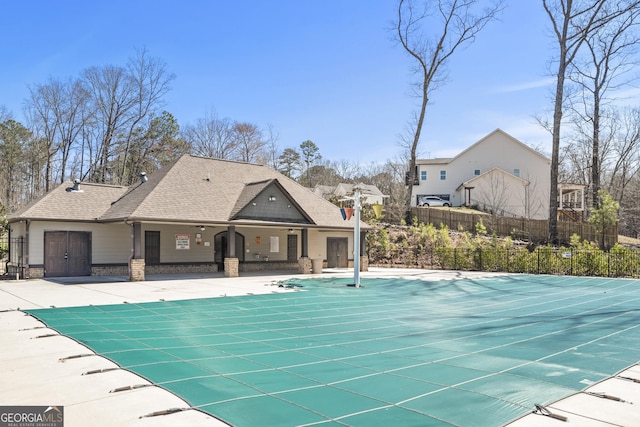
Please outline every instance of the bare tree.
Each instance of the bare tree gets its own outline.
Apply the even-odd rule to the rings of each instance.
[[[640,8],[630,3],[628,10],[605,25],[596,28],[585,40],[584,44],[586,53],[582,59],[579,55],[569,69],[568,78],[578,85],[580,99],[572,103],[572,111],[577,115],[580,123],[587,123],[591,133],[587,140],[591,142],[590,157],[590,169],[591,199],[591,206],[596,209],[599,198],[598,193],[601,187],[602,160],[606,155],[612,133],[603,134],[602,130],[605,126],[606,112],[610,92],[615,91],[630,83],[631,79],[626,77],[638,63],[636,55],[640,38],[637,32],[640,13]]]
[[[552,131],[552,146],[550,190],[549,235],[550,241],[555,244],[558,240],[557,229],[558,176],[561,129],[565,96],[565,83],[569,67],[574,61],[586,40],[595,32],[623,14],[635,1],[628,0],[615,2],[611,0],[541,0],[552,25],[553,34],[557,43],[558,51],[555,94]]]
[[[612,164],[609,172],[610,174],[609,183],[606,190],[610,194],[617,200],[622,201],[626,196],[626,190],[629,184],[639,177],[640,170],[640,110],[636,109],[628,110],[619,119],[620,126],[612,148]],[[632,198],[637,198],[637,194],[632,194]]]
[[[76,152],[81,139],[84,128],[90,124],[90,120],[92,113],[88,106],[88,94],[79,80],[74,80],[69,82],[66,88],[66,102],[63,104],[64,108],[59,113],[60,125],[59,129],[60,137],[60,152],[61,156],[60,177],[61,184],[67,178],[72,178],[68,173],[72,153]]]
[[[46,151],[45,189],[47,192],[50,188],[50,182],[58,180],[61,184],[67,177],[67,169],[70,156],[75,149],[85,123],[88,95],[79,81],[70,79],[65,81],[51,78],[47,83],[34,85],[29,88],[30,96],[26,104],[29,118],[32,126],[43,144]],[[58,169],[57,178],[54,169],[55,161]]]
[[[266,144],[262,131],[259,127],[253,124],[245,122],[235,122],[233,126],[233,134],[238,148],[239,160],[249,163],[262,163],[265,159],[264,148]]]
[[[26,103],[26,107],[25,111],[27,115],[29,124],[36,137],[35,139],[42,148],[42,150],[37,150],[44,152],[45,168],[44,172],[45,192],[48,192],[51,188],[53,159],[58,150],[57,145],[57,140],[59,132],[60,121],[56,114],[56,110],[61,109],[60,105],[63,101],[63,92],[61,81],[50,80],[49,84],[45,84],[29,87],[30,96]]]
[[[162,106],[162,97],[169,89],[169,83],[175,77],[166,72],[165,65],[162,61],[148,57],[146,50],[136,52],[136,56],[130,59],[127,67],[109,65],[102,67],[91,67],[85,70],[82,75],[85,88],[90,95],[92,106],[95,113],[95,129],[90,136],[94,138],[92,151],[94,156],[90,159],[92,172],[92,179],[98,182],[113,182],[120,183],[122,177],[127,175],[124,170],[128,163],[127,158],[133,137],[141,132],[141,124]],[[119,166],[115,162],[119,159]]]
[[[0,105],[0,122],[3,122],[7,120],[12,119],[12,115],[5,105]]]
[[[492,170],[488,172],[488,178],[486,182],[480,182],[480,185],[475,189],[476,195],[475,199],[481,204],[483,210],[490,213],[490,228],[495,231],[499,216],[511,216],[512,212],[506,210],[511,207],[507,204],[515,191],[505,180],[504,172],[496,170]]]
[[[130,164],[128,158],[133,136],[142,131],[141,127],[145,120],[155,115],[164,105],[162,98],[170,89],[170,82],[176,77],[166,71],[166,63],[157,58],[150,57],[145,49],[137,50],[135,56],[129,59],[127,69],[133,88],[131,95],[133,99],[132,108],[128,113],[127,128],[121,143],[120,154],[121,160],[118,175],[120,181],[125,184],[124,177],[139,173],[139,171],[126,171]]]
[[[190,144],[193,153],[200,156],[222,159],[235,159],[238,147],[237,142],[234,136],[233,122],[227,118],[220,118],[215,111],[213,112],[206,112],[204,118],[200,118],[196,120],[195,124],[185,126],[181,136]]]
[[[279,156],[282,154],[278,146],[278,142],[280,138],[278,132],[272,124],[267,124],[267,137],[265,142],[265,146],[267,155],[267,165],[271,167],[272,169],[277,170],[279,169]]]
[[[631,196],[633,197],[626,197],[620,200],[620,216],[619,233],[623,235],[630,236],[636,238],[640,237],[640,198]],[[640,180],[638,176],[629,182],[627,194],[635,195],[640,194]]]
[[[387,160],[384,166],[384,173],[385,179],[391,179],[386,185],[382,184],[377,176],[374,182],[379,182],[378,188],[385,194],[389,195],[389,199],[385,206],[385,210],[384,217],[386,221],[394,223],[399,223],[406,217],[406,198],[411,197],[410,188],[404,185],[404,181],[406,170],[406,163],[403,159]]]
[[[363,173],[361,165],[345,159],[340,160],[332,161],[330,163],[332,167],[336,172],[336,173],[342,177],[344,182],[348,182],[356,184],[360,181],[367,180]]]
[[[419,77],[416,83],[416,94],[420,101],[419,111],[416,115],[409,150],[410,154],[408,184],[410,188],[416,177],[415,172],[416,154],[431,93],[447,80],[445,66],[456,50],[472,43],[478,34],[490,21],[494,20],[502,8],[503,0],[494,0],[490,6],[475,14],[475,9],[479,9],[480,0],[442,0],[434,1],[398,0],[397,21],[395,27],[396,37],[404,49],[415,61],[416,65],[414,71]],[[411,191],[407,191],[406,212],[410,212],[411,202]],[[423,30],[428,27],[433,29],[431,37]]]
[[[111,180],[113,173],[110,161],[115,154],[114,142],[119,132],[124,132],[130,120],[129,112],[135,105],[135,84],[124,67],[109,65],[101,67],[91,67],[83,71],[83,79],[86,90],[90,93],[92,106],[95,113],[95,124],[92,145],[92,157],[88,159],[91,165],[91,180],[104,183]]]

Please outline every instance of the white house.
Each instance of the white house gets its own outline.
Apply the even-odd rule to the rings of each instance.
[[[549,213],[550,159],[526,145],[500,129],[497,129],[452,158],[420,159],[416,161],[416,180],[412,188],[413,199],[412,204],[416,205],[420,197],[430,195],[437,196],[450,201],[452,206],[467,206],[476,205],[485,210],[495,212],[501,215],[524,217],[535,219],[547,219]]]

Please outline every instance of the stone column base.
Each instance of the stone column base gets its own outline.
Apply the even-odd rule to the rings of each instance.
[[[364,272],[368,271],[369,263],[369,261],[368,256],[365,255],[360,257],[360,271]]]
[[[145,260],[142,258],[132,258],[129,262],[129,281],[145,281]]]
[[[303,274],[310,274],[312,270],[312,266],[311,259],[307,257],[302,257],[298,259],[298,273]]]
[[[224,261],[224,273],[225,277],[238,277],[239,275],[239,259],[237,258],[225,258]]]

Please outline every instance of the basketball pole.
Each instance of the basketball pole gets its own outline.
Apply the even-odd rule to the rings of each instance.
[[[353,247],[354,259],[353,263],[354,267],[354,283],[347,286],[351,286],[360,287],[360,234],[361,196],[360,187],[355,186],[354,189],[354,196],[346,196],[339,201],[353,200],[354,204],[354,213],[353,217],[355,217],[354,236]]]
[[[355,215],[354,240],[354,287],[360,287],[360,212],[361,208],[360,203],[360,189],[356,186],[355,191],[354,199]]]

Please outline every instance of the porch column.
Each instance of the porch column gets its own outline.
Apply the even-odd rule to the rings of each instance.
[[[360,235],[360,271],[368,271],[368,257],[366,254],[366,232],[361,232]]]
[[[302,228],[301,233],[301,257],[308,257],[308,229],[306,228]]]
[[[136,259],[142,258],[141,253],[141,223],[136,221],[133,225],[133,258]]]
[[[228,227],[227,238],[227,256],[233,258],[237,257],[236,256],[235,237],[235,226],[230,226]]]
[[[225,277],[239,277],[239,260],[236,256],[236,239],[235,226],[229,226],[227,232],[227,248],[225,248],[226,254],[227,255],[224,260],[224,265]]]
[[[312,270],[312,265],[311,261],[308,256],[308,228],[302,228],[301,233],[301,256],[298,261],[298,273],[305,274],[310,274]]]
[[[141,222],[134,222],[132,226],[133,250],[133,255],[129,262],[129,281],[145,281],[145,260],[141,254],[142,239],[141,228]]]

